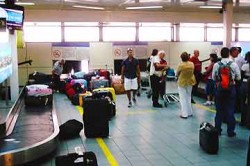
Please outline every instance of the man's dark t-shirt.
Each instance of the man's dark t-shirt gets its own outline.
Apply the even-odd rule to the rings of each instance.
[[[139,61],[137,59],[133,58],[131,59],[133,60],[129,60],[129,58],[125,59],[122,63],[122,67],[123,65],[125,69],[124,72],[124,76],[129,79],[133,79],[137,77],[136,73],[137,69],[138,64],[139,66]]]

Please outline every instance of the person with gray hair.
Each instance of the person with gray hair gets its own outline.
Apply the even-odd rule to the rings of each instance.
[[[52,79],[53,85],[55,90],[59,90],[60,88],[60,75],[62,74],[63,70],[63,65],[65,64],[65,60],[63,59],[60,60],[56,62],[55,63],[53,67],[52,74]]]
[[[162,63],[162,61],[165,61],[164,58],[166,54],[164,50],[162,50],[158,52],[157,56],[154,56],[152,59],[150,70],[150,77],[152,92],[152,97],[153,107],[161,108],[163,107],[161,103],[160,105],[158,101],[159,100],[159,96],[161,84],[161,78],[163,73],[162,70],[166,70],[168,68],[167,63]]]

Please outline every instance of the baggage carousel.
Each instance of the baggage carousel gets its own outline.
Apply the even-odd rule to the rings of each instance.
[[[35,107],[25,106],[24,101],[24,91],[22,91],[18,99],[14,104],[5,118],[2,118],[0,125],[0,165],[18,165],[27,163],[35,160],[47,155],[55,150],[57,146],[57,136],[59,132],[59,128],[55,109],[54,104],[46,106],[40,107]]]

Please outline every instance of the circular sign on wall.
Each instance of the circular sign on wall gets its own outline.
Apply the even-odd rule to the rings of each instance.
[[[119,49],[115,49],[114,51],[114,55],[117,56],[121,56],[121,50]]]
[[[61,51],[59,50],[54,50],[52,54],[54,58],[60,58],[61,56]]]

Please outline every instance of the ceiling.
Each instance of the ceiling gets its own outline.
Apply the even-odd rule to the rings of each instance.
[[[36,4],[33,6],[25,6],[25,8],[32,9],[72,9],[81,10],[81,9],[77,8],[77,9],[72,7],[76,5],[80,6],[103,7],[105,11],[106,10],[123,10],[127,7],[150,6],[163,6],[163,8],[157,9],[152,9],[155,10],[170,10],[168,9],[176,10],[174,9],[188,10],[192,9],[192,10],[196,9],[198,10],[200,6],[222,6],[222,0],[17,0],[15,1],[22,2],[32,2]],[[250,0],[233,0],[234,4],[234,8],[238,10],[244,9],[244,10],[248,9],[250,12]],[[82,9],[82,10],[86,10],[87,9]]]

